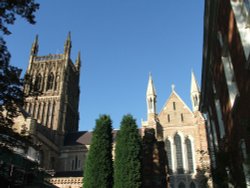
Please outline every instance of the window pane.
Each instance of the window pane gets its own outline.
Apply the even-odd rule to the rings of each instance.
[[[172,174],[172,157],[171,146],[171,142],[168,140],[166,140],[166,147],[167,153],[168,163],[169,169],[169,173]]]
[[[174,138],[174,140],[176,148],[176,155],[177,169],[177,173],[182,174],[184,173],[183,164],[183,157],[182,148],[181,139],[179,135],[177,133]]]
[[[185,188],[185,184],[182,182],[181,182],[178,187],[179,188]]]
[[[190,173],[193,173],[194,172],[193,167],[193,161],[192,150],[191,143],[190,139],[186,139],[187,154],[188,164],[188,168]]]

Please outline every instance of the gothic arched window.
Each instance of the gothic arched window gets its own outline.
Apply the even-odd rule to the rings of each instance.
[[[47,84],[47,90],[51,90],[53,87],[54,78],[54,74],[51,72],[48,77]]]
[[[55,86],[54,87],[56,91],[57,89],[59,80],[59,76],[56,76],[55,81]]]
[[[187,138],[186,141],[186,149],[187,153],[188,167],[190,173],[193,173],[194,171],[193,158],[192,147],[191,142],[189,138]]]
[[[171,147],[171,143],[167,138],[166,143],[166,148],[168,161],[169,171],[170,174],[172,174],[172,167],[173,169],[172,164],[172,154]]]
[[[177,169],[177,173],[182,174],[184,173],[183,164],[183,160],[182,145],[181,138],[177,133],[174,138],[175,145],[176,149],[176,157]]]
[[[178,187],[179,188],[185,188],[185,184],[182,182],[181,182]]]
[[[194,182],[191,182],[190,187],[191,188],[196,188],[196,186]]]
[[[36,76],[35,83],[35,90],[38,91],[41,89],[42,78],[41,74],[39,74]]]

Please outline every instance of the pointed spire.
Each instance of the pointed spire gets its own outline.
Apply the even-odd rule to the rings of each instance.
[[[69,31],[67,38],[67,42],[71,42],[71,32]]]
[[[147,90],[147,96],[156,96],[156,94],[154,86],[152,76],[150,72],[149,74],[149,78]]]
[[[147,89],[146,98],[148,110],[147,109],[148,113],[148,121],[149,119],[149,115],[150,117],[149,113],[150,114],[156,114],[156,96],[157,98],[154,86],[152,76],[150,72],[149,77],[148,85]]]
[[[37,55],[39,46],[38,43],[38,35],[36,35],[35,39],[32,45],[31,51],[31,55]]]
[[[193,70],[191,72],[191,85],[190,94],[192,103],[192,107],[193,111],[197,111],[199,108],[200,95],[200,91],[197,80],[196,80]]]
[[[71,47],[71,32],[69,32],[64,46],[64,53],[70,55]]]
[[[175,90],[175,85],[173,84],[171,85],[172,89],[172,92],[176,91]]]
[[[78,71],[79,69],[80,71],[81,63],[80,52],[79,50],[78,54],[75,65]]]
[[[193,70],[191,72],[191,93],[196,92],[200,92],[200,91],[197,80],[196,80]]]

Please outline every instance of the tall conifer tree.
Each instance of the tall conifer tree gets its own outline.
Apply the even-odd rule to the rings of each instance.
[[[93,135],[90,148],[88,154],[84,171],[84,178],[83,180],[84,188],[111,188],[113,185],[113,172],[112,149],[112,122],[109,115],[101,115],[96,121],[96,126],[93,132]]]
[[[131,115],[125,115],[122,120],[120,130],[117,135],[116,140],[115,160],[114,165],[114,188],[137,188],[141,187],[141,158],[140,160],[141,154],[141,139],[137,128],[136,121]]]

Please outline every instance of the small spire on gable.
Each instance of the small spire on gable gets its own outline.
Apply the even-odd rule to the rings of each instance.
[[[156,94],[153,82],[152,75],[153,74],[149,73],[149,78],[147,90],[147,96],[156,96]]]
[[[157,98],[154,86],[152,76],[150,72],[149,76],[148,85],[147,89],[146,98],[148,110],[147,109],[148,113],[148,121],[149,120],[151,116],[149,114],[156,114],[156,96]]]
[[[200,95],[200,91],[197,80],[196,79],[193,71],[191,71],[191,83],[190,94],[192,103],[192,107],[193,111],[197,111],[199,109]]]
[[[200,91],[197,80],[196,80],[193,70],[191,72],[191,93],[196,92],[200,92]]]
[[[172,92],[176,91],[175,90],[175,85],[173,84],[171,85],[172,89]]]

